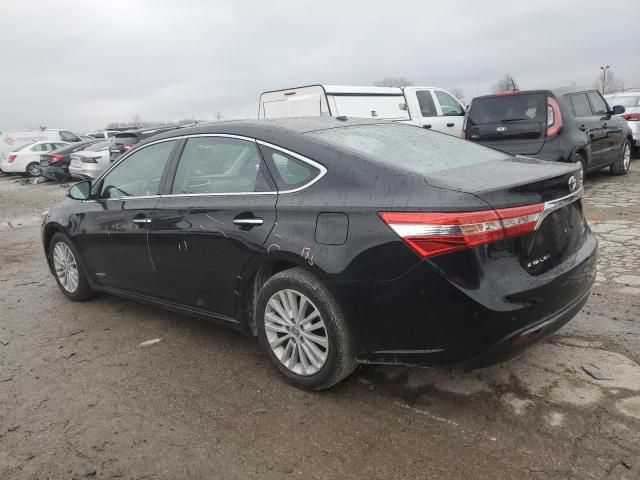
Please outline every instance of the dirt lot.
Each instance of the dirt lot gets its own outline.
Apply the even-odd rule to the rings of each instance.
[[[221,327],[107,295],[85,303],[72,303],[63,297],[45,266],[39,239],[39,212],[64,195],[64,189],[52,184],[21,186],[13,176],[0,178],[0,479],[89,478],[208,478],[318,478],[640,479],[640,168],[638,160],[627,177],[611,177],[605,173],[589,176],[586,198],[589,221],[601,240],[598,280],[587,306],[571,323],[546,342],[535,347],[517,360],[470,374],[400,367],[362,367],[337,389],[317,394],[302,392],[284,383],[260,352],[255,340]],[[595,380],[582,367],[598,367],[609,379]],[[140,342],[161,337],[162,342],[140,349]]]

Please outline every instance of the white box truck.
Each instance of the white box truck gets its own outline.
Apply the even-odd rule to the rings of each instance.
[[[461,137],[465,111],[464,105],[449,92],[443,88],[414,86],[401,88],[397,87],[347,86],[324,85],[305,86],[265,92],[261,93],[258,118],[263,119],[289,117],[318,116],[341,116],[392,120],[411,124]]]

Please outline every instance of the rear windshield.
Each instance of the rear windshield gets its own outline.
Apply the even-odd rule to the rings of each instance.
[[[484,162],[509,158],[507,154],[459,138],[409,125],[395,124],[372,124],[338,128],[309,132],[313,135],[340,147],[345,147],[384,163],[407,168],[420,173],[434,172]]]
[[[631,96],[609,97],[605,97],[610,106],[615,106],[620,105],[626,107],[640,107],[640,95],[637,96]]]
[[[85,148],[86,151],[100,151],[105,150],[109,147],[109,142],[107,141],[99,141],[101,142],[97,142],[90,145]]]
[[[473,101],[469,112],[468,123],[472,125],[481,125],[527,121],[546,122],[546,111],[547,103],[545,94],[537,93],[530,94],[519,94],[513,95],[495,96],[477,99]]]

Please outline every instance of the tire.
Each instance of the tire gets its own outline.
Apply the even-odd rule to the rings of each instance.
[[[583,170],[583,174],[582,183],[584,183],[588,170],[587,162],[585,157],[581,154],[580,153],[576,153],[573,158],[573,161],[576,163],[580,162],[582,165]]]
[[[314,391],[328,389],[352,373],[357,366],[355,356],[352,337],[341,308],[327,288],[312,274],[300,268],[294,268],[279,273],[268,279],[259,292],[255,305],[255,318],[260,346],[278,370],[290,383],[299,388]],[[284,314],[293,311],[286,308],[285,303],[290,304],[297,302],[297,306],[304,305],[303,315],[297,319],[285,314],[286,322],[277,312],[277,305]],[[326,344],[326,350],[322,345],[321,338]],[[286,352],[293,352],[288,358]]]
[[[629,172],[631,157],[631,145],[628,139],[625,139],[622,146],[620,156],[615,162],[610,165],[610,171],[612,175],[625,175]]]
[[[27,165],[26,170],[26,176],[31,177],[37,177],[41,175],[41,171],[40,164],[37,162],[32,162]]]
[[[86,277],[78,251],[68,237],[61,232],[57,232],[53,236],[50,242],[48,260],[53,270],[56,281],[61,291],[70,299],[74,301],[83,301],[92,297],[94,293]],[[68,266],[63,274],[61,268],[62,263]],[[73,265],[75,265],[75,270],[76,276],[72,275],[74,270]],[[76,277],[75,282],[72,280]]]

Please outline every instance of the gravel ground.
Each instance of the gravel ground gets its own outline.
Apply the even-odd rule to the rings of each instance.
[[[586,195],[588,219],[600,238],[598,279],[588,305],[565,328],[518,359],[487,369],[466,373],[388,366],[364,366],[337,388],[323,393],[305,393],[285,384],[259,350],[255,340],[228,329],[105,294],[83,304],[65,300],[45,266],[39,239],[39,212],[62,196],[65,190],[54,184],[20,185],[15,177],[0,176],[0,455],[0,479],[208,478],[243,479],[320,478],[639,479],[640,471],[640,162],[634,162],[630,175],[616,178],[602,172],[589,177]],[[586,373],[583,366],[599,368],[609,379],[597,380]],[[157,337],[163,341],[141,349],[140,343]]]

